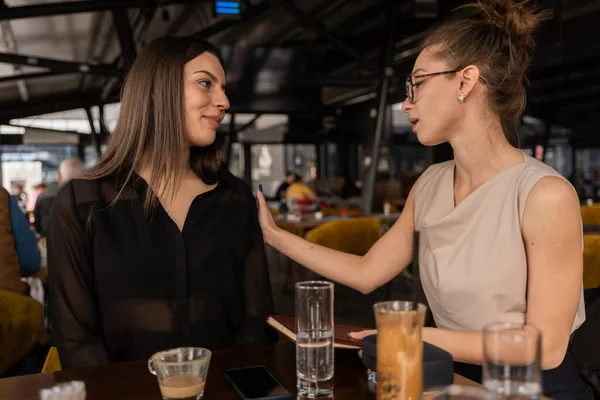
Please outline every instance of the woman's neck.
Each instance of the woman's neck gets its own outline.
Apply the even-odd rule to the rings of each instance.
[[[455,184],[473,190],[497,174],[514,165],[524,162],[523,153],[511,145],[504,135],[499,121],[495,121],[491,124],[487,121],[479,119],[472,124],[467,124],[469,128],[455,135],[450,142],[454,152],[455,166]]]
[[[174,187],[172,181],[170,186],[168,182],[153,182],[153,170],[151,166],[147,164],[136,168],[136,173],[141,177],[152,190],[154,193],[161,194],[164,196],[170,197],[179,191],[179,187]],[[180,172],[180,176],[181,180],[177,186],[181,186],[181,182],[188,180],[191,176],[197,177],[191,168],[188,166]]]

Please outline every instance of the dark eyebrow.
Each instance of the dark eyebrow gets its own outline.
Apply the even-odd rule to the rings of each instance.
[[[192,73],[192,75],[198,73],[203,73],[209,76],[210,79],[217,83],[219,82],[219,80],[215,75],[208,71],[204,70],[200,70]],[[226,85],[222,85],[222,89],[224,90],[226,89]]]
[[[215,75],[208,71],[204,70],[201,70],[193,72],[193,74],[199,73],[203,73],[207,75],[216,83],[220,82],[219,81],[217,77]]]

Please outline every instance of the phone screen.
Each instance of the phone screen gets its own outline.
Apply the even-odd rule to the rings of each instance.
[[[251,399],[285,395],[290,393],[282,384],[273,377],[265,367],[261,366],[252,367],[229,370],[225,373],[236,387],[241,391],[245,398]]]

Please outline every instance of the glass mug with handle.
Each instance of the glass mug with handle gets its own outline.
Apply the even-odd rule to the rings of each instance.
[[[157,377],[161,393],[164,400],[198,400],[203,397],[205,384],[211,357],[211,352],[204,348],[189,347],[185,348],[178,348],[159,352],[153,355],[148,362],[148,367],[150,372]]]

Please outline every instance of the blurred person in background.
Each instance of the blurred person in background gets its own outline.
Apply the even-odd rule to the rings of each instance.
[[[24,190],[24,186],[21,184],[15,184],[13,187],[12,195],[16,197],[19,207],[22,211],[24,213],[26,213],[26,209],[27,201],[28,197],[26,192]]]
[[[81,177],[65,184],[56,196],[51,212],[48,234],[48,262],[53,333],[62,367],[73,368],[144,359],[163,349],[194,346],[218,349],[275,342],[277,336],[265,321],[274,309],[263,239],[258,221],[256,202],[249,187],[220,165],[219,151],[215,143],[216,133],[230,104],[225,92],[226,80],[222,59],[213,44],[193,37],[165,37],[152,40],[143,48],[129,71],[122,91],[121,108],[116,127],[100,160]]]
[[[294,172],[290,171],[287,171],[285,176],[285,180],[280,184],[276,191],[276,193],[273,200],[278,201],[285,201],[286,196],[286,192],[289,186],[295,181],[297,176]]]
[[[78,177],[84,172],[85,168],[83,161],[78,158],[69,158],[62,161],[59,166],[58,175],[58,185],[46,190],[38,196],[34,209],[34,223],[36,231],[42,237],[46,237],[48,230],[48,221],[52,205],[55,197],[62,186],[71,180]]]
[[[16,196],[10,196],[8,192],[0,186],[0,289],[13,291],[19,293],[27,293],[27,286],[21,281],[21,276],[29,276],[34,274],[39,270],[41,262],[40,253],[36,243],[35,237],[29,226],[27,219],[20,209]]]
[[[286,202],[288,202],[293,199],[295,199],[298,201],[313,201],[316,199],[316,195],[306,184],[303,180],[301,176],[296,175],[293,183],[290,184],[286,190],[285,194]]]
[[[44,183],[39,183],[32,188],[32,192],[28,198],[26,208],[28,213],[33,213],[37,200],[37,199],[41,194],[47,190],[47,185]]]
[[[349,199],[351,198],[360,197],[361,191],[356,184],[352,178],[347,174],[347,175],[340,177],[338,181],[340,186],[340,190],[339,194],[342,199]]]

